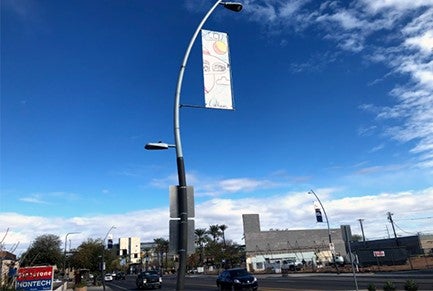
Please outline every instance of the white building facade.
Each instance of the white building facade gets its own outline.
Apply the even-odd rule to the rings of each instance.
[[[138,237],[127,237],[125,238],[119,238],[119,254],[122,258],[126,259],[126,262],[130,264],[133,263],[140,263],[141,261],[141,257],[140,238]]]

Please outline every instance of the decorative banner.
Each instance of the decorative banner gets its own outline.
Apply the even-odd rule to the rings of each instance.
[[[204,30],[202,30],[203,69],[204,77],[205,108],[226,109],[233,109],[233,102],[231,82],[231,74],[228,42],[228,38],[226,33]]]
[[[323,222],[322,214],[320,209],[319,208],[315,208],[316,218],[317,222]]]
[[[39,266],[37,267],[23,267],[19,268],[18,272],[18,276],[16,284],[16,290],[25,291],[53,290],[52,282],[54,274],[53,270],[53,266]]]

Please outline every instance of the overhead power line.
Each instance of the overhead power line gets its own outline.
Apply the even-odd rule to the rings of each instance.
[[[405,220],[420,220],[433,219],[433,216],[431,216],[427,217],[413,218],[399,219],[400,221]]]
[[[416,234],[416,232],[408,232],[404,230],[400,227],[394,222],[394,225],[401,231],[408,234]]]

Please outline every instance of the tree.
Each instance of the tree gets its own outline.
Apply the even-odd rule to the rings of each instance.
[[[148,270],[149,264],[149,258],[151,249],[147,247],[143,250],[142,255],[141,261],[143,265],[143,258],[145,261],[145,270]]]
[[[101,257],[103,248],[102,241],[98,240],[88,239],[87,241],[82,243],[77,249],[76,251],[72,256],[70,260],[70,265],[77,269],[88,269],[92,272],[96,272],[100,270],[100,266],[102,258]],[[105,252],[103,257],[106,258]]]
[[[195,229],[195,242],[198,247],[195,254],[190,255],[188,259],[188,264],[191,266],[202,266],[203,264],[216,266],[217,268],[222,267],[227,268],[235,266],[243,266],[246,260],[245,247],[239,245],[231,241],[225,239],[225,230],[229,227],[225,225],[210,225],[209,230],[203,229]],[[218,238],[222,235],[223,241],[219,243]]]
[[[195,229],[195,242],[199,247],[199,263],[202,264],[203,262],[203,258],[204,244],[208,242],[209,241],[209,237],[207,236],[207,232],[205,228],[198,228],[200,229]]]
[[[63,257],[61,249],[61,241],[59,236],[51,234],[43,234],[45,235],[38,236],[31,244],[26,252],[22,255],[22,259],[21,266],[25,267],[26,266],[49,265],[55,265],[60,266],[62,265]]]
[[[92,273],[97,273],[101,271],[102,256],[102,252],[104,252],[104,259],[107,271],[112,271],[120,268],[120,264],[117,255],[114,251],[109,249],[105,249],[103,243],[101,239],[93,239],[89,238],[88,240],[80,244],[69,260],[69,265],[77,269],[88,269]]]
[[[357,241],[358,242],[363,240],[361,239],[363,239],[361,235],[357,234],[353,234],[351,237],[352,242],[353,241]]]
[[[218,238],[221,234],[220,230],[219,225],[215,224],[217,225],[210,225],[209,228],[208,232],[212,237],[214,242],[216,242]]]
[[[236,266],[241,266],[245,263],[246,257],[245,251],[244,247],[241,246],[236,243],[235,243],[230,240],[228,240],[225,245],[223,254],[224,264],[224,268],[228,268]]]
[[[225,235],[225,230],[229,227],[223,224],[221,225],[219,225],[219,229],[220,229],[222,233],[223,243],[224,247],[226,246]]]
[[[155,251],[157,252],[159,260],[160,267],[162,270],[162,263],[164,252],[165,254],[165,265],[167,268],[168,260],[168,255],[169,245],[169,241],[163,238],[156,238],[158,239],[154,239],[154,241],[156,245]]]

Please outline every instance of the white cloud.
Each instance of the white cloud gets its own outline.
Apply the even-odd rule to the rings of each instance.
[[[430,6],[433,5],[433,1],[431,0],[410,0],[412,1],[404,0],[377,0],[373,1],[367,0],[362,0],[365,6],[369,8],[371,12],[377,12],[381,10],[388,10],[392,9],[401,10],[416,9],[422,7]]]
[[[244,191],[250,191],[262,188],[266,188],[266,187],[271,185],[273,183],[272,182],[264,180],[257,180],[246,178],[242,178],[238,179],[229,179],[219,182],[219,185],[222,192],[228,192],[230,193]]]
[[[428,30],[420,35],[412,37],[409,38],[405,40],[405,45],[419,49],[421,53],[427,55],[431,55],[433,52],[433,30]]]
[[[196,196],[202,197],[206,196],[215,197],[235,193],[242,193],[278,187],[288,182],[280,182],[274,179],[261,178],[257,179],[244,177],[227,179],[216,179],[213,177],[208,177],[198,174],[193,171],[187,171],[187,179],[188,185],[194,186],[195,190],[194,191]],[[152,180],[151,185],[155,187],[163,188],[167,188],[167,185],[177,185],[177,176],[171,174],[170,176],[156,180],[157,179]]]
[[[297,13],[299,10],[306,2],[305,0],[295,0],[291,1],[283,2],[279,13],[281,17],[290,17]]]
[[[120,237],[137,236],[143,241],[151,241],[155,238],[162,237],[168,238],[168,230],[169,212],[167,207],[126,213],[83,217],[63,218],[48,218],[37,216],[27,216],[16,213],[0,213],[0,224],[9,228],[5,241],[6,250],[19,242],[17,253],[22,253],[37,236],[48,233],[58,235],[63,240],[67,232],[80,232],[70,236],[72,247],[76,247],[82,242],[90,238],[104,238],[111,226],[115,226],[111,233],[115,239]],[[331,227],[338,227],[342,224],[351,224],[354,233],[360,233],[356,220],[363,217],[366,236],[371,239],[385,237],[386,212],[393,212],[395,220],[402,229],[407,229],[414,233],[419,232],[432,233],[431,220],[425,218],[430,216],[433,208],[433,187],[417,191],[409,191],[394,193],[380,193],[376,195],[366,195],[348,198],[334,198],[335,189],[319,189],[315,191],[320,198],[327,212]],[[196,228],[207,228],[213,224],[224,224],[228,226],[226,233],[227,238],[240,243],[243,234],[242,219],[242,214],[255,213],[260,215],[262,230],[277,229],[327,228],[325,224],[316,224],[313,205],[315,200],[313,195],[309,195],[305,192],[289,192],[262,198],[226,199],[213,199],[196,205]],[[402,236],[406,233],[397,232]]]
[[[265,27],[272,25],[273,31],[269,37],[273,37],[275,31],[282,33],[290,33],[312,27],[319,32],[319,37],[335,42],[335,46],[342,50],[361,54],[368,62],[380,62],[391,71],[385,75],[389,79],[391,75],[407,80],[396,86],[390,93],[395,99],[395,103],[387,107],[382,107],[371,105],[365,105],[362,109],[373,109],[384,133],[390,138],[402,142],[414,142],[415,146],[409,152],[415,155],[419,155],[419,165],[426,168],[433,163],[429,153],[433,153],[433,84],[433,0],[384,0],[374,1],[364,0],[347,3],[333,2],[317,3],[309,1],[272,1],[264,3],[263,1],[248,1],[248,5],[253,5],[249,12],[253,21],[259,20],[254,16],[266,11],[272,11],[272,17],[268,17]],[[293,64],[291,72],[302,72],[310,67],[306,65]],[[292,30],[285,30],[284,27],[292,27]]]
[[[28,203],[37,204],[48,204],[48,202],[41,199],[41,197],[37,195],[30,195],[32,196],[23,197],[19,199],[20,201]]]
[[[340,26],[345,30],[349,30],[358,29],[363,27],[367,24],[364,20],[359,19],[349,11],[340,11],[336,13],[331,15],[322,15],[318,17],[317,16],[317,21],[328,21],[337,23]]]
[[[50,192],[46,193],[35,193],[19,198],[19,202],[20,201],[33,204],[44,204],[48,205],[50,204],[54,204],[53,201],[57,201],[61,200],[66,201],[75,201],[79,199],[80,199],[78,195],[74,193],[60,192]]]
[[[376,152],[381,150],[386,146],[383,144],[379,144],[381,145],[378,145],[374,147],[369,151],[371,152]]]
[[[245,12],[250,14],[253,20],[258,21],[271,22],[277,19],[277,14],[275,8],[275,7],[270,4],[264,4],[262,5],[253,3],[256,1],[245,1],[244,10]]]

